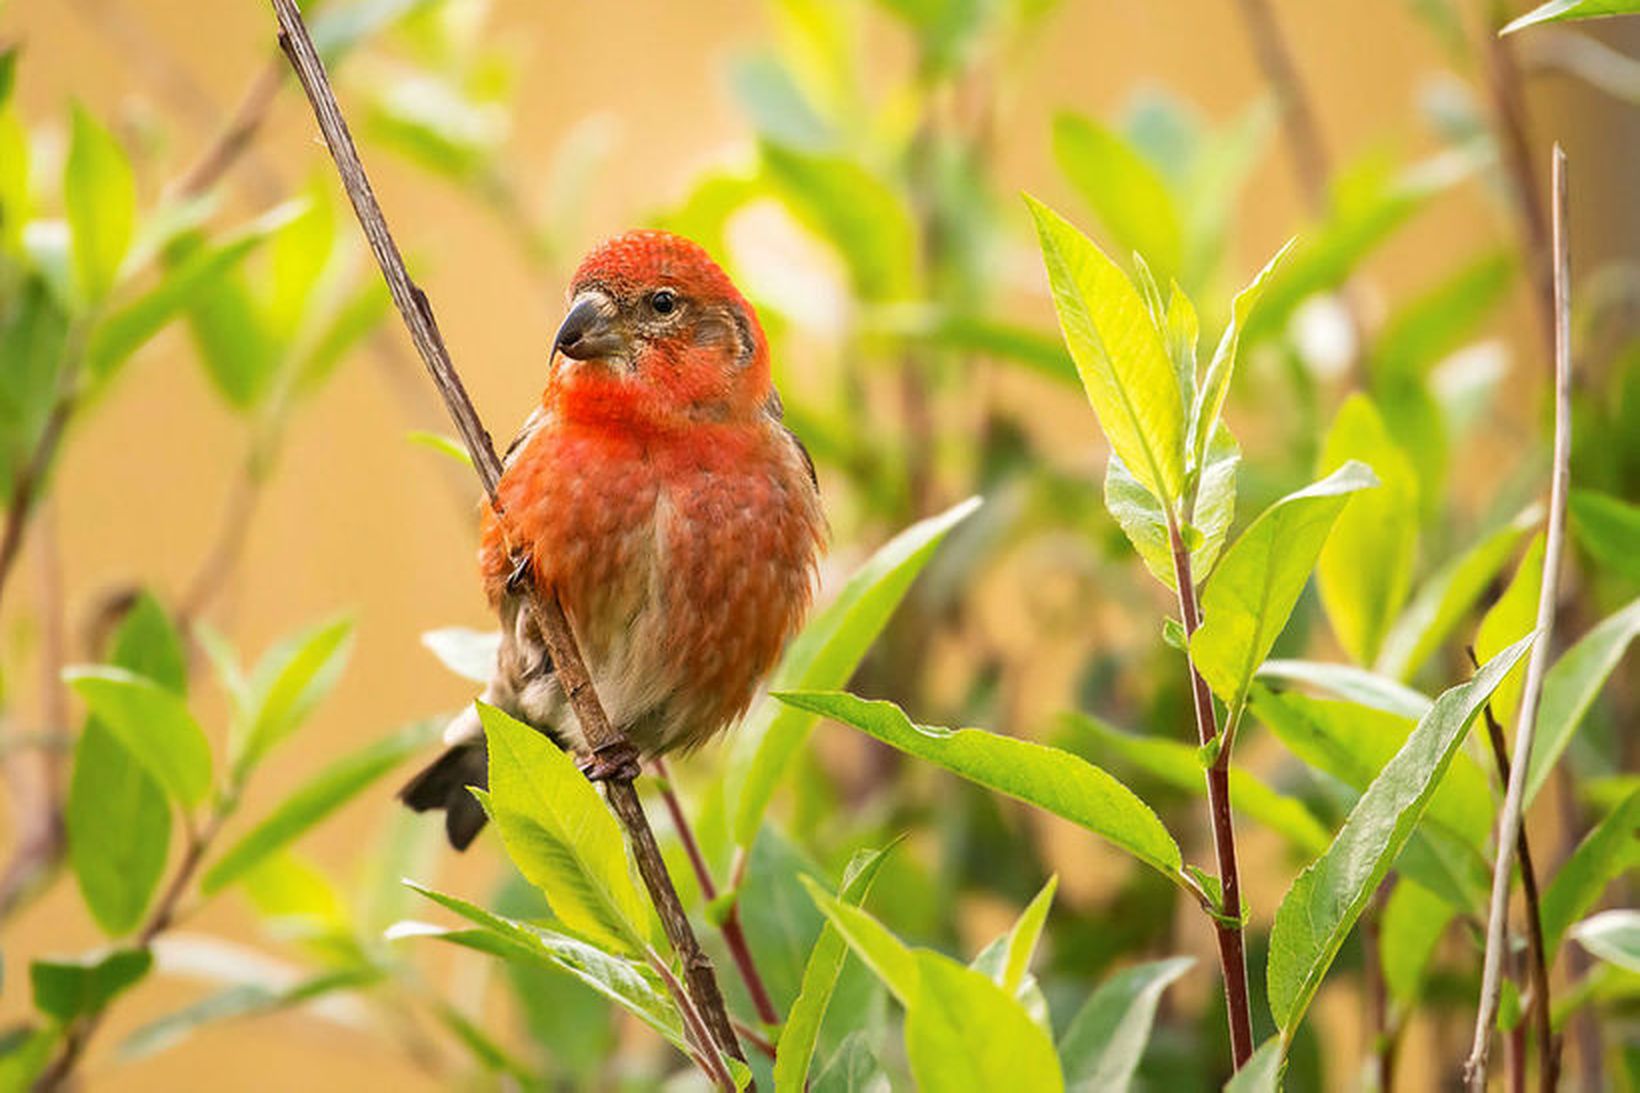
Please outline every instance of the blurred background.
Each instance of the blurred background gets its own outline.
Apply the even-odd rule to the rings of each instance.
[[[537,400],[568,274],[587,247],[628,227],[657,223],[694,235],[718,254],[765,317],[792,425],[815,453],[834,534],[827,588],[903,526],[980,492],[987,502],[944,546],[856,677],[855,690],[898,700],[921,720],[1054,739],[1065,709],[1094,712],[1133,731],[1189,739],[1182,662],[1157,638],[1167,591],[1145,578],[1100,501],[1106,449],[1060,344],[1021,190],[1047,201],[1122,256],[1137,248],[1196,299],[1205,333],[1222,327],[1231,295],[1293,235],[1300,272],[1270,289],[1227,412],[1244,449],[1239,523],[1312,473],[1322,435],[1347,391],[1372,389],[1425,486],[1417,573],[1427,574],[1534,497],[1545,470],[1546,346],[1538,286],[1520,271],[1544,221],[1518,203],[1521,162],[1543,195],[1552,139],[1569,152],[1580,346],[1579,483],[1633,502],[1639,482],[1635,364],[1640,247],[1640,25],[1613,20],[1492,43],[1487,28],[1517,13],[1466,0],[1365,3],[999,0],[937,27],[937,4],[723,0],[687,3],[327,2],[332,68],[380,197],[486,424],[504,442]],[[138,587],[254,658],[280,637],[344,611],[357,623],[351,659],[331,694],[245,788],[242,826],[336,758],[470,699],[475,686],[440,667],[419,636],[438,627],[492,625],[475,576],[475,483],[431,435],[451,431],[363,251],[302,97],[276,53],[269,8],[255,0],[12,0],[0,7],[0,45],[20,46],[9,112],[25,133],[38,217],[62,216],[57,186],[77,106],[108,131],[132,163],[142,232],[161,240],[131,293],[240,231],[259,240],[108,370],[70,422],[0,602],[7,744],[6,857],[32,844],[69,698],[43,677],[54,665],[102,660],[109,622]],[[1201,959],[1167,1001],[1147,1073],[1155,1088],[1206,1088],[1223,1053],[1210,931],[1173,893],[1089,838],[903,765],[837,726],[822,726],[776,808],[787,851],[827,865],[876,832],[915,833],[878,885],[881,914],[908,935],[971,956],[1055,870],[1061,881],[1044,989],[1074,993],[1129,956],[1186,952]],[[116,1060],[122,1038],[237,980],[283,983],[321,957],[232,890],[177,926],[187,944],[113,1011],[83,1069],[88,1090],[438,1088],[490,1082],[448,1027],[415,1011],[420,994],[436,993],[562,1087],[645,1086],[664,1049],[584,997],[531,1013],[477,954],[413,949],[383,1003],[340,993],[311,1008],[202,1024],[174,1046]],[[301,839],[298,852],[339,892],[361,937],[422,909],[392,890],[400,873],[466,895],[494,893],[512,871],[491,839],[459,858],[390,798],[405,764]],[[69,878],[7,909],[1,1025],[26,1015],[28,960],[93,948],[103,937]],[[1347,970],[1330,983],[1294,1064],[1295,1088],[1356,1088],[1372,1025],[1360,982]],[[1454,972],[1438,1005],[1404,1032],[1400,1089],[1446,1088],[1467,1035],[1471,982]],[[1631,768],[1636,682],[1621,673],[1576,768],[1590,779]],[[1300,855],[1274,832],[1242,825],[1254,930],[1265,929]],[[1196,861],[1209,860],[1196,799],[1160,785],[1154,797]],[[1294,794],[1320,796],[1271,738],[1251,736],[1246,759]],[[1580,580],[1577,632],[1633,592],[1632,574]],[[1337,660],[1340,649],[1308,596],[1282,649]],[[686,801],[708,801],[732,742],[678,764]],[[1551,861],[1577,821],[1578,796],[1532,815]],[[1277,23],[1300,83],[1272,86],[1260,11]],[[213,734],[230,708],[201,667],[190,703]],[[1457,678],[1462,641],[1423,668],[1425,681]],[[152,211],[180,195],[205,198],[166,230]],[[1148,165],[1126,192],[1100,185],[1135,155]],[[215,163],[237,121],[247,141]],[[1376,352],[1388,330],[1407,362]]]

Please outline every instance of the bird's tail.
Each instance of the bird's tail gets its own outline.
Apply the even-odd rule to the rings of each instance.
[[[407,783],[399,792],[399,798],[414,811],[444,810],[448,839],[456,850],[465,850],[487,822],[487,815],[468,787],[488,788],[487,754],[484,737],[474,739],[455,744]]]

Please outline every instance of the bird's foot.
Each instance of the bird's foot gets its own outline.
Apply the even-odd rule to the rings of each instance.
[[[636,748],[625,738],[595,749],[577,761],[577,765],[590,782],[623,781],[629,783],[634,782],[641,772],[641,757]]]
[[[528,588],[532,574],[532,561],[530,555],[526,552],[521,551],[514,554],[511,559],[512,567],[506,582],[506,588],[509,593],[516,595],[523,594]]]

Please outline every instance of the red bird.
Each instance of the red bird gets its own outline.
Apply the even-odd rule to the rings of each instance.
[[[545,392],[506,454],[499,492],[501,516],[486,511],[479,559],[487,593],[503,624],[497,671],[482,697],[584,755],[585,744],[519,588],[525,579],[557,590],[609,718],[645,756],[696,747],[741,716],[807,611],[825,528],[812,462],[798,438],[782,423],[782,404],[771,378],[767,340],[752,307],[702,247],[685,238],[659,231],[632,231],[601,245],[586,257],[572,279],[570,308],[555,338]],[[444,809],[450,842],[465,849],[485,823],[485,815],[466,787],[487,785],[486,747],[475,709],[469,708],[446,731],[447,752],[400,791],[412,810]]]

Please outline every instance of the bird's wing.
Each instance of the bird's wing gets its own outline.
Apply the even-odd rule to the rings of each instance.
[[[543,426],[546,415],[544,408],[537,406],[528,416],[518,432],[505,450],[502,458],[503,468],[510,467],[516,457]]]
[[[802,460],[812,485],[818,487],[817,470],[811,454],[800,438],[784,421],[784,411],[783,402],[777,390],[771,389],[770,395],[764,404],[764,413],[776,423],[788,439],[795,447]]]

